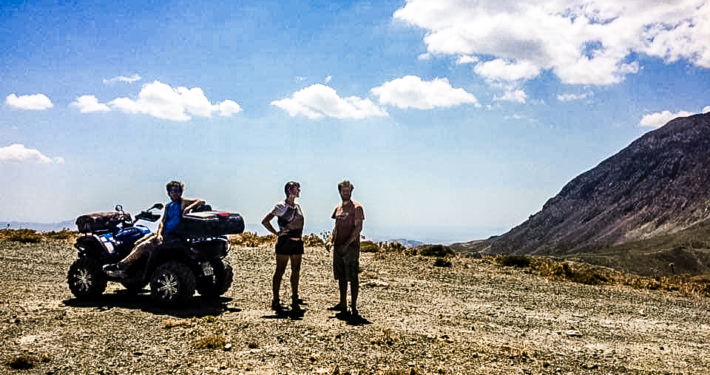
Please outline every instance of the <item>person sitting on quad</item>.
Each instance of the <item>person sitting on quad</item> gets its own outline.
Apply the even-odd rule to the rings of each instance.
[[[184,182],[172,181],[166,185],[167,192],[171,200],[165,207],[163,216],[155,233],[144,238],[137,242],[129,255],[117,263],[111,264],[104,266],[104,270],[109,272],[114,276],[122,277],[125,276],[125,271],[140,258],[150,254],[159,246],[163,243],[172,240],[174,237],[173,231],[177,226],[183,214],[191,212],[195,208],[206,203],[201,198],[192,199],[181,197],[184,190]]]

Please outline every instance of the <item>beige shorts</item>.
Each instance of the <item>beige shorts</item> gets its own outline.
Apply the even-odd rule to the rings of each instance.
[[[360,254],[359,247],[335,247],[333,253],[333,267],[334,279],[339,280],[343,279],[350,281],[357,278],[359,271],[359,256]]]

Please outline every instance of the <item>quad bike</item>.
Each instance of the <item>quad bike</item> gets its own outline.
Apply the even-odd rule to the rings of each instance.
[[[149,283],[152,298],[162,305],[177,305],[190,299],[196,290],[204,297],[216,299],[228,290],[233,280],[233,269],[226,259],[230,247],[226,235],[242,233],[244,229],[243,218],[238,214],[211,210],[210,206],[206,205],[191,213],[183,215],[178,226],[171,234],[172,239],[164,241],[148,256],[138,260],[121,275],[103,269],[104,265],[116,263],[128,255],[140,240],[150,240],[151,229],[136,223],[141,220],[154,222],[160,219],[160,214],[150,211],[163,209],[163,204],[157,203],[150,208],[136,215],[134,219],[118,204],[113,212],[103,212],[80,216],[75,223],[84,235],[78,238],[74,246],[78,251],[79,258],[70,266],[67,279],[71,292],[79,299],[91,299],[99,296],[105,291],[108,281],[121,283],[128,291],[139,292]]]

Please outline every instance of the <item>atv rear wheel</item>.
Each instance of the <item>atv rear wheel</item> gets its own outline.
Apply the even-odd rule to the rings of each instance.
[[[195,291],[195,278],[193,273],[188,266],[179,262],[169,262],[159,266],[152,274],[150,283],[151,289],[151,295],[154,300],[165,305],[174,305],[182,303],[191,298]]]
[[[227,291],[231,286],[233,279],[233,269],[227,260],[217,260],[209,262],[212,267],[214,275],[200,278],[197,282],[197,290],[203,297],[210,298],[216,298],[227,292]]]
[[[103,271],[99,262],[89,258],[80,258],[70,266],[67,277],[68,284],[71,291],[77,299],[86,299],[98,297],[105,291],[107,284],[107,278]]]

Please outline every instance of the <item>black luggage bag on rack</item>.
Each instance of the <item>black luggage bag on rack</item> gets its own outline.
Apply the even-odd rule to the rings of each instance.
[[[245,226],[243,218],[240,214],[221,211],[203,211],[201,212],[194,212],[183,215],[174,231],[178,234],[186,236],[205,237],[212,237],[229,234],[238,234],[243,233]]]

